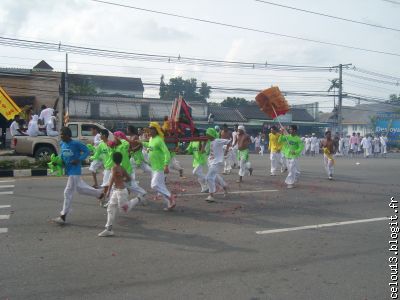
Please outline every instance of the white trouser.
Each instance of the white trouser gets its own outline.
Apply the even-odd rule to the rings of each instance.
[[[203,167],[201,164],[193,169],[193,175],[197,177],[198,181],[201,186],[201,191],[204,191],[208,189],[205,173],[204,175],[203,171]]]
[[[381,154],[386,154],[387,152],[387,145],[382,145],[381,148]]]
[[[287,169],[287,161],[284,155],[281,153],[280,161],[281,165],[281,172],[282,172],[286,171],[284,170]]]
[[[98,160],[93,160],[90,165],[89,167],[89,171],[94,172],[94,173],[98,171],[97,170],[103,166],[103,165],[102,161]]]
[[[175,158],[177,157],[172,157],[169,164],[169,167],[171,170],[182,171],[183,169],[180,164],[180,162]]]
[[[103,172],[103,181],[101,185],[101,187],[104,187],[109,186],[110,178],[111,180],[111,169],[105,169]]]
[[[334,169],[334,165],[333,160],[329,159],[327,155],[324,154],[324,158],[323,156],[325,169],[326,171],[328,176],[332,176],[333,174]]]
[[[286,162],[288,171],[288,175],[285,181],[286,184],[291,185],[297,182],[300,172],[298,169],[298,165],[297,158],[286,158]]]
[[[143,147],[142,150],[143,155],[146,162],[150,161],[149,160],[149,156],[147,151],[146,148]]]
[[[131,175],[131,180],[126,186],[128,190],[132,192],[137,194],[139,197],[143,196],[147,194],[145,190],[141,187],[139,185],[135,178],[135,169],[133,169]]]
[[[67,184],[64,191],[64,199],[63,208],[61,212],[61,215],[65,215],[69,213],[72,204],[73,196],[76,191],[80,194],[98,197],[102,194],[102,189],[95,189],[82,180],[80,175],[69,175],[68,178]]]
[[[280,152],[271,152],[270,155],[271,167],[271,171],[270,171],[272,175],[276,175],[277,167],[278,169],[279,164],[281,164],[282,156]]]
[[[59,132],[58,131],[48,130],[47,131],[47,136],[55,137],[59,135]]]
[[[143,170],[144,173],[148,173],[151,174],[152,170],[151,168],[146,162],[142,161],[140,166],[138,167]]]
[[[349,147],[347,144],[344,148],[344,156],[348,156],[349,151]]]
[[[264,154],[265,146],[266,145],[261,145],[260,148],[259,154],[262,155]]]
[[[249,170],[251,169],[251,163],[248,161],[241,158],[239,164],[239,170],[238,175],[241,176],[249,175],[250,174]]]
[[[364,157],[369,157],[370,155],[370,148],[364,148]]]
[[[231,157],[232,161],[232,165],[236,165],[234,164],[238,165],[239,164],[238,157],[238,147],[236,146],[232,148],[232,152]]]
[[[224,173],[230,173],[232,169],[232,165],[234,164],[233,157],[232,159],[233,152],[231,148],[230,148],[226,156],[224,156]],[[224,150],[225,150],[227,146],[224,146]]]
[[[152,171],[151,188],[158,193],[162,195],[165,204],[169,206],[169,200],[171,196],[170,192],[167,188],[165,184],[165,176],[164,171]]]
[[[112,226],[115,220],[117,210],[117,206],[118,207],[121,209],[123,205],[127,205],[128,203],[128,193],[127,189],[119,189],[113,188],[112,192],[107,209],[107,222],[105,226],[107,228],[110,226]]]
[[[222,162],[217,164],[213,164],[208,166],[208,171],[206,177],[209,189],[209,193],[215,193],[216,191],[216,185],[220,185],[222,187],[226,187],[227,185],[223,179],[221,175],[219,175],[219,171],[222,166]]]

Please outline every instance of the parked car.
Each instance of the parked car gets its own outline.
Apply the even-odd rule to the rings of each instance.
[[[59,154],[60,148],[60,137],[40,136],[35,137],[25,136],[14,136],[12,141],[12,145],[14,149],[16,154],[32,156],[38,159],[49,157],[52,153]],[[80,141],[86,144],[94,143],[93,142],[94,137],[92,136],[91,129],[94,126],[98,128],[98,130],[107,129],[102,125],[97,123],[85,122],[69,122],[66,126],[70,128],[72,133],[72,138]],[[110,138],[112,138],[112,135],[110,131]]]

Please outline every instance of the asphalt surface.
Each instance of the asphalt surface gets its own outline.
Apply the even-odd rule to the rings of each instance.
[[[179,156],[188,177],[180,180],[176,174],[168,176],[167,186],[178,195],[178,204],[175,212],[163,212],[161,201],[153,199],[155,195],[150,192],[148,206],[138,208],[126,215],[119,215],[114,229],[116,236],[109,238],[100,238],[96,235],[103,230],[106,219],[106,211],[98,206],[97,199],[76,195],[68,225],[62,227],[49,222],[50,218],[57,217],[61,208],[66,178],[53,177],[0,179],[0,215],[10,215],[0,220],[0,231],[7,227],[8,232],[0,233],[0,300],[27,299],[278,299],[363,299],[389,299],[389,286],[390,270],[388,266],[390,230],[386,220],[382,220],[320,228],[262,234],[255,232],[283,228],[386,217],[394,213],[388,205],[392,196],[399,197],[399,179],[400,155],[393,154],[388,159],[337,159],[334,180],[327,180],[322,163],[322,157],[300,159],[301,177],[296,189],[287,190],[283,182],[286,175],[269,176],[269,158],[251,155],[255,172],[240,185],[236,184],[237,175],[225,176],[232,193],[225,198],[219,194],[216,203],[207,203],[191,173],[190,157]],[[149,191],[149,177],[138,172],[140,184]],[[84,176],[84,180],[92,184],[90,176]]]

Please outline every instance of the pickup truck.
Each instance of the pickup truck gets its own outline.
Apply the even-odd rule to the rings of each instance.
[[[37,159],[48,157],[54,153],[59,155],[60,147],[60,137],[52,137],[43,135],[43,136],[32,137],[28,136],[14,136],[12,141],[12,145],[14,149],[16,154],[32,156]],[[72,138],[80,141],[86,144],[93,143],[94,138],[91,133],[91,127],[96,126],[98,130],[107,129],[102,125],[97,123],[85,122],[69,122],[66,126],[70,128],[72,133]],[[112,134],[110,132],[110,138],[112,138]]]

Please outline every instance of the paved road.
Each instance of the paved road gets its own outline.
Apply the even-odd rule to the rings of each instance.
[[[59,227],[47,221],[57,215],[62,205],[62,193],[67,179],[54,177],[7,179],[0,179],[0,216],[0,253],[0,299],[252,299],[341,299],[389,299],[388,281],[390,276],[388,242],[390,235],[388,222],[384,220],[370,220],[366,222],[311,229],[271,233],[267,230],[282,229],[311,225],[380,218],[393,214],[388,205],[391,196],[399,196],[399,178],[400,156],[384,159],[337,159],[335,181],[327,181],[322,166],[322,158],[302,158],[300,162],[302,173],[299,186],[291,191],[284,188],[283,176],[267,177],[268,157],[253,156],[254,175],[239,186],[234,175],[225,176],[233,192],[225,199],[219,194],[217,204],[206,203],[203,195],[198,195],[198,187],[192,176],[180,181],[176,175],[169,176],[168,185],[173,191],[180,194],[176,211],[171,213],[163,212],[161,201],[151,200],[148,206],[138,208],[128,215],[120,216],[114,229],[117,236],[110,238],[98,238],[96,234],[103,230],[105,219],[105,210],[97,206],[96,200],[81,196],[75,198],[69,226]],[[149,188],[148,176],[139,175],[142,186]],[[189,157],[180,157],[188,173],[190,169]],[[257,235],[258,231],[268,231]],[[84,179],[91,183],[90,177]]]

